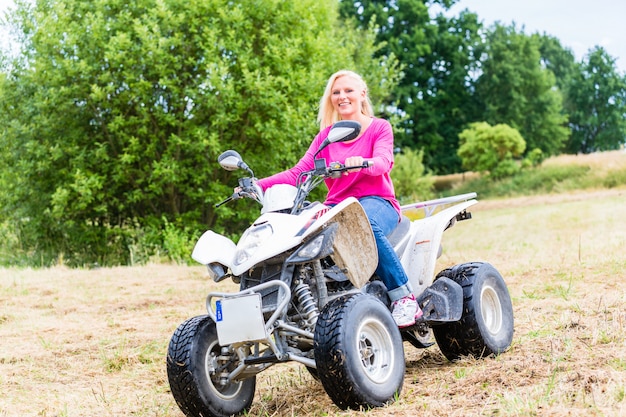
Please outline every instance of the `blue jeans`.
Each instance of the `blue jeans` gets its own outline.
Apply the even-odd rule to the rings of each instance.
[[[398,224],[399,220],[398,213],[390,202],[382,198],[373,196],[371,197],[364,197],[359,200],[365,211],[372,227],[377,246],[379,262],[376,273],[381,279],[387,288],[390,299],[394,301],[408,295],[412,292],[407,276],[402,266],[398,257],[386,236],[393,231]]]

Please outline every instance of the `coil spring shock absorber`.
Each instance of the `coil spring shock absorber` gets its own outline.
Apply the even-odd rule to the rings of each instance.
[[[319,311],[310,289],[309,286],[302,282],[298,284],[294,290],[294,292],[298,299],[299,300],[304,318],[309,327],[314,326],[316,322],[319,315]]]

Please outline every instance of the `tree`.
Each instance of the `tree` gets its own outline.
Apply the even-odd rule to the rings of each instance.
[[[393,58],[370,59],[376,49],[369,33],[349,30],[339,25],[335,1],[225,0],[138,0],[132,3],[118,0],[38,1],[35,6],[19,2],[15,16],[25,37],[23,55],[0,84],[0,184],[8,184],[8,189],[0,192],[0,223],[9,220],[19,225],[22,244],[30,253],[51,263],[60,252],[71,262],[128,263],[130,248],[143,238],[162,239],[158,231],[168,224],[199,231],[207,227],[220,231],[246,224],[256,211],[248,205],[222,207],[219,219],[212,204],[231,194],[236,176],[221,171],[215,161],[218,154],[231,147],[241,152],[258,175],[266,175],[295,163],[316,132],[316,106],[329,74],[345,66],[367,74],[374,100],[385,95],[386,85],[398,79]]]
[[[401,98],[402,108],[410,117],[411,122],[404,125],[407,133],[405,140],[413,146],[424,150],[426,165],[436,173],[458,172],[462,166],[456,152],[458,145],[458,135],[466,125],[477,118],[472,74],[476,71],[481,48],[479,31],[481,26],[478,22],[475,13],[463,12],[456,18],[447,18],[440,14],[432,21],[436,30],[428,39],[431,49],[430,53],[421,58],[421,70],[411,84],[408,82],[399,86],[398,93]]]
[[[565,125],[567,119],[562,109],[562,94],[556,89],[554,75],[547,69],[542,67],[538,38],[517,31],[515,24],[507,27],[496,24],[491,29],[487,36],[481,67],[482,73],[477,81],[476,90],[477,98],[483,108],[484,113],[481,119],[493,125],[504,123],[516,128],[525,139],[529,150],[539,148],[545,156],[558,154],[562,149],[569,133]]]
[[[626,76],[619,74],[616,68],[615,62],[602,47],[596,47],[589,52],[583,60],[576,75],[571,79],[567,88],[566,109],[570,116],[569,121],[572,132],[571,137],[567,144],[566,151],[572,153],[585,153],[618,149],[626,143]]]
[[[570,49],[563,47],[558,38],[545,34],[541,35],[537,33],[531,35],[538,43],[542,66],[553,73],[555,77],[555,83],[559,90],[564,91],[567,87],[571,79],[578,70],[574,54]]]
[[[384,45],[378,53],[385,54],[393,53],[403,65],[403,78],[394,89],[389,105],[396,108],[402,119],[396,126],[398,132],[396,137],[398,145],[424,150],[424,163],[436,173],[457,172],[460,168],[460,161],[455,153],[458,146],[458,134],[467,123],[475,119],[475,105],[472,99],[473,89],[472,74],[475,70],[481,42],[479,33],[480,25],[475,14],[464,11],[456,18],[449,18],[440,13],[432,18],[428,8],[436,4],[445,9],[454,4],[455,0],[428,1],[420,0],[386,1],[378,0],[361,1],[341,0],[340,5],[341,15],[345,18],[355,18],[363,28],[373,20],[378,27],[377,40]]]
[[[519,166],[515,163],[514,158],[519,158],[526,149],[526,142],[517,130],[505,124],[500,124],[492,126],[484,122],[472,124],[459,135],[460,145],[458,153],[463,162],[463,168],[482,173],[489,173],[490,177],[497,179],[512,175],[519,170]]]

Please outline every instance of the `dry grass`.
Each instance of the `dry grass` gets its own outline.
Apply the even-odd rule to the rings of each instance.
[[[626,288],[623,284],[626,267],[626,189],[576,194],[483,202],[473,209],[474,220],[462,222],[446,233],[440,268],[461,262],[487,260],[500,270],[509,286],[515,310],[515,335],[511,349],[500,357],[481,360],[467,359],[454,363],[446,362],[436,346],[420,351],[405,343],[407,370],[403,391],[396,404],[366,412],[341,412],[302,367],[294,364],[278,365],[258,377],[256,400],[249,415],[262,416],[608,416],[626,415]],[[87,270],[72,270],[61,267],[43,270],[0,269],[0,416],[182,416],[170,395],[165,372],[165,355],[169,338],[178,324],[189,317],[203,313],[204,295],[217,286],[206,278],[203,267],[152,265],[146,267]],[[234,283],[221,284],[221,288],[235,288]]]
[[[561,166],[580,166],[589,167],[596,176],[600,178],[604,178],[610,173],[626,170],[626,151],[621,150],[611,151],[588,154],[572,155],[563,154],[558,156],[549,158],[542,163],[542,167]],[[480,174],[473,172],[467,172],[463,173],[444,175],[434,177],[434,185],[436,190],[448,190],[466,182],[480,178]]]
[[[547,159],[543,164],[548,166],[553,165],[559,166],[568,165],[577,165],[588,166],[595,170],[601,170],[605,172],[612,170],[618,170],[626,168],[626,150],[615,150],[617,151],[612,151],[575,155],[569,155],[565,154]]]

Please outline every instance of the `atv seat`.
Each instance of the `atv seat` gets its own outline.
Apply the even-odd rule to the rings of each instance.
[[[403,246],[397,247],[405,236],[409,232],[411,224],[411,220],[403,214],[401,220],[396,227],[387,237],[390,243],[397,253],[402,253],[406,247],[408,241],[404,242]],[[438,249],[437,258],[439,258],[442,254],[442,245],[440,244]]]
[[[395,247],[409,231],[411,223],[410,219],[406,215],[402,215],[400,221],[396,227],[387,237],[391,245]]]

